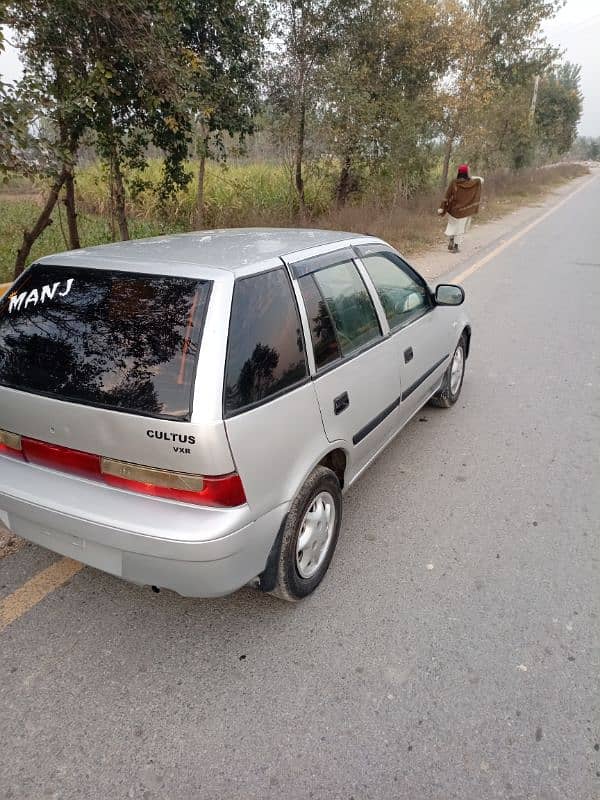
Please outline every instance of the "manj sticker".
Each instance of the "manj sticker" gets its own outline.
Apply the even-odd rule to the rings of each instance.
[[[45,304],[46,301],[52,301],[56,297],[65,297],[70,293],[75,279],[70,278],[64,282],[63,288],[59,292],[62,282],[57,282],[42,286],[41,289],[34,288],[27,292],[23,292],[19,294],[12,292],[9,296],[9,314],[26,309],[30,306],[36,306],[39,304]]]

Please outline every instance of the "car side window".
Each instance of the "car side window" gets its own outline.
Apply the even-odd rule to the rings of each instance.
[[[237,280],[234,290],[229,331],[225,385],[225,415],[230,416],[295,386],[307,377],[308,371],[299,315],[289,278],[283,268]]]
[[[311,326],[311,333],[317,367],[321,367],[341,356],[347,356],[380,337],[381,332],[373,302],[354,263],[350,261],[343,262],[321,269],[304,277],[299,280]],[[318,290],[321,300],[315,303],[314,287]]]
[[[316,283],[314,274],[308,274],[300,279],[299,283],[307,314],[310,328],[316,367],[321,368],[341,358],[341,351],[331,316],[326,303]]]
[[[380,252],[362,256],[363,263],[372,280],[382,304],[391,330],[404,326],[424,314],[432,305],[426,285],[418,279],[416,275],[411,275],[412,270],[405,265],[401,258],[392,253]]]

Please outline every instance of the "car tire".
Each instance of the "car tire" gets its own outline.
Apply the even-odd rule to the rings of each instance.
[[[449,365],[445,373],[440,389],[429,401],[431,405],[443,408],[448,408],[455,404],[459,398],[463,383],[467,351],[466,346],[466,338],[464,334],[460,338]]]
[[[340,483],[334,472],[325,467],[318,467],[311,474],[292,503],[283,529],[276,569],[275,585],[270,594],[289,602],[295,602],[311,594],[321,582],[329,567],[338,539],[342,514],[342,496]]]

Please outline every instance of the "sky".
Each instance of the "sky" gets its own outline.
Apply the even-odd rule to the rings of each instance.
[[[583,115],[579,127],[579,134],[586,136],[600,137],[600,0],[567,0],[566,4],[559,12],[556,17],[545,24],[544,30],[550,42],[564,50],[564,58],[582,66]],[[7,45],[5,52],[0,54],[0,78],[8,83],[20,75],[19,59],[15,50]]]
[[[600,137],[600,0],[567,0],[566,4],[556,17],[545,24],[544,31],[550,42],[564,50],[564,58],[582,66],[582,91],[584,96],[583,113],[579,127],[579,134],[586,136]]]

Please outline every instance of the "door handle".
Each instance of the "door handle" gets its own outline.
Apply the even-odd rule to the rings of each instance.
[[[348,393],[344,391],[344,393],[340,395],[334,399],[334,414],[338,415],[348,408],[350,404]]]
[[[413,350],[411,346],[404,351],[404,362],[407,363],[411,361],[413,357]]]

